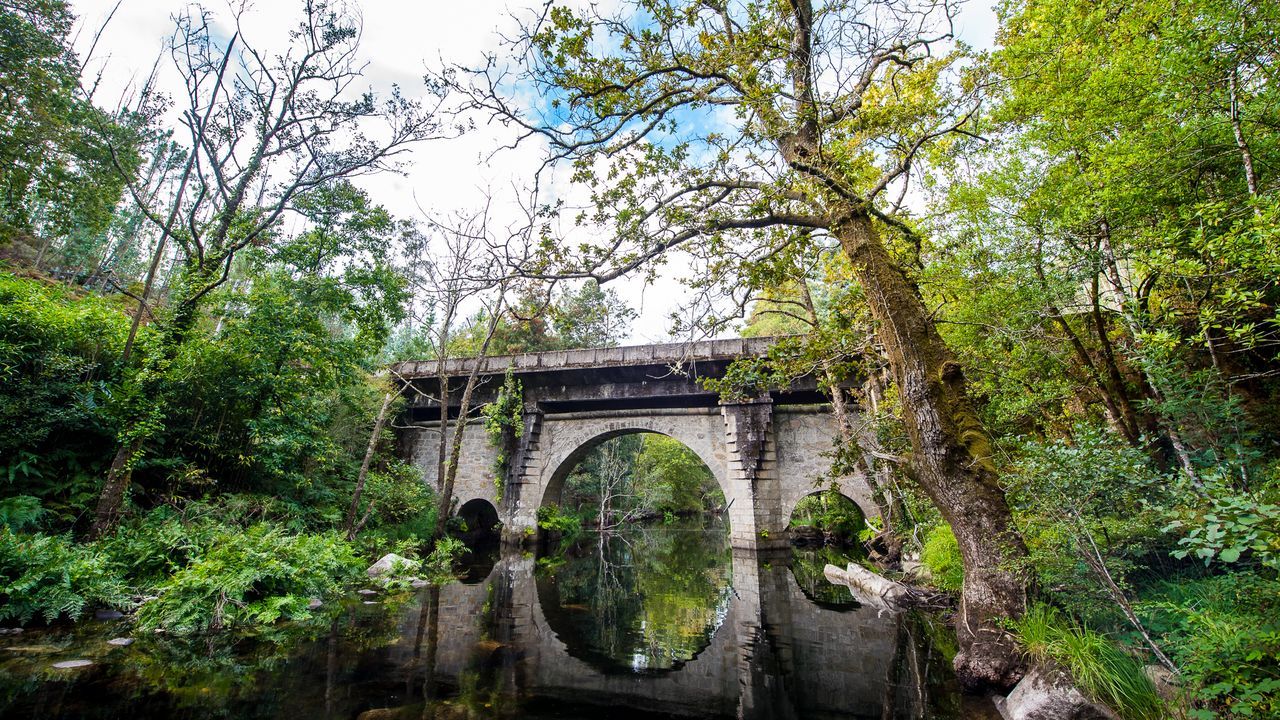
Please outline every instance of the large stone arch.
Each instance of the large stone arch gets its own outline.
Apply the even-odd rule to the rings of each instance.
[[[711,471],[722,491],[727,505],[731,535],[738,544],[757,543],[761,524],[756,516],[759,507],[750,478],[741,472],[740,460],[735,464],[733,435],[726,431],[726,420],[720,408],[707,408],[681,408],[554,415],[547,415],[540,427],[535,450],[531,451],[521,472],[521,492],[513,510],[512,528],[519,532],[536,527],[536,512],[550,492],[559,493],[553,483],[562,483],[564,477],[590,448],[607,438],[635,432],[653,432],[676,439],[696,454]],[[780,527],[769,526],[776,534]]]
[[[552,432],[544,431],[548,446],[537,505],[541,506],[560,494],[564,481],[580,461],[593,449],[607,440],[630,434],[643,433],[659,434],[676,440],[690,450],[708,467],[728,502],[731,497],[727,469],[727,454],[724,449],[722,421],[718,415],[702,414],[708,418],[703,428],[697,420],[690,421],[690,413],[681,413],[676,415],[656,415],[625,417],[614,420],[556,421]]]

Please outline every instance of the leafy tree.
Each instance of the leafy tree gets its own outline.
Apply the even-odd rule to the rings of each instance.
[[[920,243],[893,192],[901,192],[922,147],[964,129],[975,109],[969,88],[944,82],[956,58],[941,52],[949,37],[950,6],[894,0],[865,3],[715,3],[690,5],[662,0],[634,0],[612,15],[554,5],[516,37],[507,53],[520,61],[514,68],[495,57],[468,88],[476,106],[550,143],[552,159],[567,160],[594,203],[580,218],[608,227],[608,243],[548,246],[544,257],[520,269],[529,274],[609,280],[630,272],[672,249],[695,241],[703,253],[756,254],[796,239],[796,228],[838,239],[860,284],[901,397],[916,478],[956,531],[966,568],[956,669],[966,687],[1007,686],[1020,677],[1024,662],[1014,640],[1000,625],[1024,610],[1024,581],[1011,569],[1026,553],[998,483],[989,440],[968,397],[963,370],[943,341],[897,251]],[[518,108],[496,90],[513,81],[525,83],[547,102],[527,110]]]
[[[561,345],[566,349],[616,346],[629,335],[631,321],[635,319],[637,313],[623,302],[614,290],[601,288],[598,283],[588,280],[575,290],[567,290],[559,297],[552,310],[552,324]]]
[[[93,105],[80,90],[80,64],[68,42],[74,19],[67,3],[61,0],[21,0],[0,6],[0,245],[27,245],[38,265],[55,241],[96,236],[106,229],[126,182],[141,162],[135,147],[147,119],[139,114],[123,113],[117,118]]]
[[[650,433],[641,436],[642,442],[635,457],[635,490],[645,505],[661,513],[678,513],[701,512],[713,509],[714,497],[724,497],[711,471],[693,451],[677,440],[663,435]]]

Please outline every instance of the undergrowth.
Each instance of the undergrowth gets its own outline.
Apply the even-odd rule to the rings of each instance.
[[[1043,662],[1047,661],[1065,669],[1082,692],[1092,699],[1108,706],[1127,720],[1162,720],[1170,715],[1140,663],[1104,635],[1068,622],[1053,608],[1041,604],[1031,608],[1016,624],[1015,629],[1029,655]]]

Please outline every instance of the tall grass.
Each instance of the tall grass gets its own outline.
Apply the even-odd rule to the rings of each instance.
[[[1170,716],[1153,684],[1143,671],[1142,665],[1101,634],[1066,622],[1055,609],[1041,605],[1030,609],[1015,628],[1029,654],[1042,661],[1051,661],[1065,668],[1081,691],[1088,697],[1109,707],[1127,720],[1160,720]]]

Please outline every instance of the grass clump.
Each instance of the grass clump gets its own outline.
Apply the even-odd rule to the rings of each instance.
[[[1038,660],[1055,664],[1065,669],[1082,692],[1095,701],[1103,703],[1127,720],[1160,720],[1169,716],[1154,686],[1143,670],[1141,664],[1102,634],[1066,622],[1055,609],[1040,604],[1031,608],[1016,624],[1015,629],[1028,653]]]
[[[928,534],[921,552],[921,562],[927,568],[934,583],[940,589],[951,592],[957,592],[962,589],[964,578],[963,564],[957,541],[949,525],[944,524],[934,527]]]

